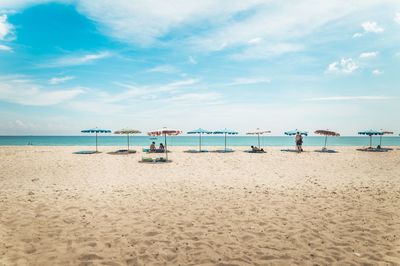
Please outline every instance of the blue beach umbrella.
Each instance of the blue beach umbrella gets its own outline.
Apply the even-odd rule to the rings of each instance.
[[[98,152],[98,133],[111,133],[111,130],[95,128],[91,129],[88,129],[80,131],[83,133],[95,133],[96,139],[96,152]]]
[[[370,148],[372,148],[372,136],[381,136],[385,133],[384,132],[372,129],[367,130],[358,132],[359,135],[366,135],[370,137]]]
[[[208,134],[213,133],[209,131],[201,128],[198,128],[198,129],[187,132],[187,134],[199,134],[199,151],[201,152],[202,139],[202,135],[204,134]]]
[[[295,129],[296,130],[292,130],[284,132],[284,134],[289,136],[293,136],[297,134],[297,132],[299,132],[301,136],[302,135],[307,136],[308,134],[308,132],[306,131]]]
[[[236,135],[239,133],[236,131],[231,130],[227,129],[223,129],[225,130],[219,130],[208,133],[211,134],[222,134],[224,135],[225,143],[224,149],[226,152],[227,148],[226,150],[227,142],[227,135]]]

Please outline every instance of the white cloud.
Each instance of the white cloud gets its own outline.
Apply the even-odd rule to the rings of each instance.
[[[377,22],[372,21],[367,21],[361,24],[361,25],[365,32],[378,33],[380,33],[384,31],[384,28],[380,27],[377,23]]]
[[[196,59],[192,56],[189,56],[188,59],[191,64],[197,64],[198,63]]]
[[[75,79],[75,77],[73,76],[65,76],[63,77],[55,77],[50,79],[49,82],[50,84],[55,85],[67,82],[68,81]]]
[[[0,100],[19,104],[23,105],[40,106],[47,106],[54,105],[70,100],[83,93],[84,93],[84,90],[80,88],[65,89],[59,90],[47,90],[36,84],[28,80],[13,79],[8,77],[0,77]]]
[[[254,38],[253,38],[248,41],[249,44],[259,44],[262,40],[262,38],[258,37]]]
[[[379,75],[383,74],[383,71],[379,70],[380,69],[376,69],[372,71],[372,74],[375,75]]]
[[[379,53],[375,51],[376,52],[367,52],[361,53],[359,57],[364,59],[373,58],[377,57]]]
[[[264,78],[237,78],[233,80],[234,81],[225,85],[228,86],[245,85],[250,85],[266,83],[270,83],[271,81],[270,79]]]
[[[396,53],[395,54],[396,57],[400,57],[400,52],[398,52]]]
[[[160,66],[156,66],[146,71],[148,72],[161,73],[168,74],[175,73],[179,72],[178,69],[171,65],[158,65]]]
[[[245,48],[240,52],[232,55],[231,58],[238,61],[251,59],[255,60],[259,59],[263,59],[284,54],[289,53],[296,52],[300,51],[304,49],[303,45],[299,44],[285,43],[278,43],[280,44],[269,45],[271,44],[252,46]]]
[[[363,36],[363,34],[361,33],[355,33],[353,36],[353,38],[358,38]]]
[[[396,23],[400,24],[400,12],[397,12],[395,16],[394,20]]]
[[[9,22],[8,24],[7,18],[8,20],[7,15],[0,15],[0,40],[4,40],[12,33],[13,27]]]
[[[350,74],[359,69],[359,65],[351,58],[343,58],[339,61],[337,61],[330,64],[329,65],[326,71],[328,73],[339,73]]]
[[[111,56],[110,52],[104,51],[106,52],[101,52],[93,54],[88,54],[77,56],[67,56],[56,59],[47,63],[42,66],[44,67],[62,67],[89,64],[99,60],[107,58]]]
[[[12,50],[12,48],[11,47],[6,45],[1,45],[0,43],[0,51],[2,51],[11,52]]]
[[[368,100],[366,101],[375,100],[386,100],[393,99],[393,97],[381,96],[335,96],[331,97],[307,98],[302,100],[307,101],[342,101],[361,100]]]
[[[168,100],[178,101],[180,102],[199,103],[203,104],[205,103],[209,103],[213,101],[219,100],[222,96],[221,94],[212,92],[210,93],[191,93],[183,94],[176,96],[175,96]]]

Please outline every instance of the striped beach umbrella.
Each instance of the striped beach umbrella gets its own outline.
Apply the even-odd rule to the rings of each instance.
[[[202,139],[202,135],[205,134],[210,134],[211,132],[207,130],[200,128],[198,128],[198,129],[187,132],[187,134],[198,134],[199,136],[199,151],[201,152]]]
[[[358,132],[359,135],[366,135],[370,137],[370,148],[372,148],[372,136],[382,136],[383,134],[383,132],[378,130],[371,129],[367,130]]]
[[[328,130],[318,130],[313,133],[320,135],[325,136],[325,144],[323,150],[326,150],[327,146],[327,142],[328,136],[340,136],[340,134],[336,132]]]
[[[210,134],[223,134],[224,136],[225,141],[223,142],[225,143],[224,146],[224,150],[226,153],[227,149],[227,135],[237,135],[238,133],[237,131],[231,130],[224,128],[226,129],[214,131],[209,133]]]
[[[382,130],[381,128],[381,132],[384,134],[380,135],[380,145],[378,146],[382,147],[382,139],[383,135],[391,135],[395,133],[391,131]]]
[[[89,129],[83,130],[82,129],[81,133],[95,133],[96,141],[96,152],[98,152],[98,134],[101,133],[111,133],[111,130],[105,129],[100,129],[96,127],[96,128]]]
[[[260,150],[260,135],[272,133],[270,132],[272,131],[262,130],[258,128],[254,131],[248,132],[245,134],[250,135],[257,135],[258,139],[258,147]]]
[[[123,129],[116,131],[114,131],[114,134],[118,134],[127,135],[127,150],[129,153],[130,141],[130,135],[136,134],[140,134],[141,132],[141,131],[134,129],[129,129],[125,128],[127,129]]]
[[[148,135],[151,136],[162,136],[163,134],[165,141],[165,148],[166,160],[168,160],[167,145],[167,135],[170,136],[174,136],[178,135],[182,133],[182,131],[175,129],[167,128],[165,127],[161,129],[148,132]]]

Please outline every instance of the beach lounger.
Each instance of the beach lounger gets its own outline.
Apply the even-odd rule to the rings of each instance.
[[[234,152],[234,150],[229,148],[226,149],[213,151],[219,153],[229,153]]]
[[[142,151],[148,153],[165,153],[165,150],[156,149],[155,151],[152,151],[148,148],[143,148]],[[170,153],[171,151],[169,150],[166,152]]]
[[[260,150],[247,150],[243,152],[250,153],[258,153],[263,154],[261,153],[266,153],[266,151]]]
[[[389,150],[390,149],[382,148],[377,148],[370,147],[366,148],[362,148],[356,150],[358,151],[369,152],[388,152]]]
[[[74,154],[92,154],[101,153],[97,151],[98,152],[94,151],[78,151],[73,153]]]
[[[109,152],[108,154],[115,155],[122,155],[133,154],[137,152],[134,150],[129,150],[129,151],[126,149],[121,149],[123,150],[118,150],[113,152]]]
[[[152,164],[159,163],[168,163],[172,161],[170,160],[166,160],[165,158],[161,157],[156,158],[142,157],[142,161],[141,159],[140,163],[148,163]]]
[[[338,153],[338,151],[334,150],[324,149],[320,149],[322,150],[316,150],[313,152],[326,153]]]
[[[202,151],[196,150],[188,150],[183,152],[188,153],[204,153],[209,151],[207,150],[200,150]]]

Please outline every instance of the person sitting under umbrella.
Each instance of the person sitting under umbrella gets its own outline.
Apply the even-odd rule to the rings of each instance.
[[[165,148],[163,144],[164,143],[160,143],[159,147],[158,152],[164,152]]]
[[[151,152],[155,152],[156,150],[155,142],[151,142],[153,143],[150,145],[150,150]]]

